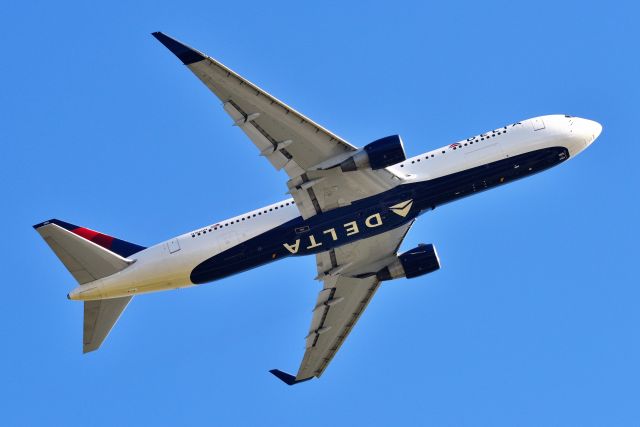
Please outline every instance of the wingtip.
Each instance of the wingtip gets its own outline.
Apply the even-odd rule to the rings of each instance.
[[[303,379],[297,380],[295,376],[292,375],[282,371],[278,369],[273,369],[269,371],[271,373],[286,384],[290,386],[303,382],[307,381],[313,378],[314,377],[310,377]]]
[[[194,49],[159,31],[150,33],[153,36],[182,61],[184,65],[189,65],[202,60],[206,58],[206,56]]]

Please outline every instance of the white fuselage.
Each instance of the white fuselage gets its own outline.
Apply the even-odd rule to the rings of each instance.
[[[70,299],[87,300],[113,298],[170,289],[194,286],[190,279],[190,275],[194,268],[205,260],[301,216],[292,199],[288,199],[184,234],[150,247],[131,256],[135,261],[131,266],[111,276],[80,286],[70,293]],[[598,123],[584,119],[560,115],[552,115],[530,119],[487,132],[471,138],[415,156],[387,169],[403,179],[398,184],[431,180],[507,158],[550,147],[565,147],[571,159],[592,143],[602,130]]]

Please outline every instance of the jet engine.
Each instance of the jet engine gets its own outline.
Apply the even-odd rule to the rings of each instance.
[[[419,246],[404,253],[398,256],[396,260],[381,270],[377,272],[376,277],[381,281],[390,280],[403,277],[412,278],[433,272],[440,268],[440,264],[438,255],[433,244],[420,244]]]
[[[379,139],[368,144],[358,151],[355,155],[344,161],[339,166],[343,172],[355,171],[359,169],[363,169],[369,167],[374,170],[384,168],[406,160],[406,157],[401,137],[397,134]]]

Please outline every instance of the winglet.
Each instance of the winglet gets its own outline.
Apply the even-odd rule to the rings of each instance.
[[[271,373],[286,384],[290,386],[299,383],[307,381],[313,378],[314,377],[304,378],[306,379],[297,380],[295,376],[292,375],[277,369],[273,369],[269,371]]]
[[[152,35],[181,60],[185,66],[202,60],[206,58],[205,55],[190,47],[168,36],[161,32],[153,32]]]

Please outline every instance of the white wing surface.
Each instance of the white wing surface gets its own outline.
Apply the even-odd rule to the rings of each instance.
[[[257,148],[260,155],[264,157],[278,170],[284,170],[288,176],[287,187],[304,219],[317,214],[348,205],[357,200],[383,192],[400,184],[402,179],[387,169],[353,168],[337,167],[360,151],[349,143],[298,112],[214,59],[162,33],[152,34],[185,64],[219,99],[235,125],[245,133]],[[317,255],[318,279],[324,282],[315,306],[302,362],[296,377],[275,369],[271,372],[289,384],[320,376],[342,344],[368,304],[379,285],[376,273],[394,260],[398,248],[412,223],[376,236],[358,241]]]
[[[382,234],[355,242],[317,255],[317,264],[319,277],[323,282],[323,287],[318,296],[313,313],[309,332],[306,338],[305,351],[298,373],[294,376],[278,370],[270,371],[276,376],[290,385],[316,377],[320,377],[343,343],[374,295],[380,283],[375,274],[395,259],[397,251],[412,223],[403,226]]]
[[[154,36],[183,62],[220,100],[233,121],[252,141],[260,153],[278,170],[283,169],[289,177],[288,188],[304,218],[342,206],[393,187],[399,183],[400,178],[385,169],[375,170],[361,170],[343,173],[334,166],[354,155],[357,148],[303,115],[212,58],[157,31]]]

